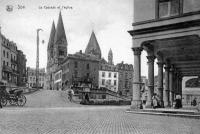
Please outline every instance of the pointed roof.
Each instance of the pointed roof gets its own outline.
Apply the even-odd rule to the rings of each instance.
[[[109,64],[113,64],[113,54],[111,48],[110,49],[108,55],[108,62]]]
[[[111,48],[110,49],[108,55],[113,56],[113,54]]]
[[[63,39],[67,40],[66,39],[66,36],[64,27],[62,17],[61,12],[60,10],[58,21],[55,35],[54,42],[54,43],[58,43],[56,42],[59,41]]]
[[[101,58],[101,50],[97,41],[94,31],[93,30],[88,44],[85,51],[86,54],[92,54],[98,56],[98,58]]]
[[[55,26],[54,21],[53,21],[50,35],[48,45],[48,49],[52,48],[54,43],[55,31],[56,33]]]

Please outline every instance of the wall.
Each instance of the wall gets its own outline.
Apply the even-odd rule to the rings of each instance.
[[[186,13],[190,12],[199,11],[200,9],[200,0],[184,0],[183,5],[183,13]]]
[[[149,20],[155,19],[155,0],[134,0],[134,17],[133,15],[134,20],[133,21],[134,23],[137,22]]]
[[[156,18],[156,0],[134,0],[134,6],[133,4],[134,8],[133,23],[138,22],[146,21],[148,20],[152,20]],[[183,0],[183,14],[186,13],[198,11],[200,11],[200,1],[198,0]]]
[[[106,87],[107,84],[106,82],[109,80],[111,80],[110,86],[111,86],[110,88],[108,85],[107,89],[108,88],[113,91],[117,92],[118,90],[118,72],[106,71],[104,71],[100,70],[99,73],[99,88],[102,87]],[[104,79],[105,80],[105,85],[102,85],[102,79]],[[105,72],[105,76],[103,77],[102,78],[102,73]],[[116,80],[116,85],[114,85],[114,81]],[[111,73],[111,77],[109,77],[109,73]],[[114,77],[114,75],[116,72],[116,77]]]

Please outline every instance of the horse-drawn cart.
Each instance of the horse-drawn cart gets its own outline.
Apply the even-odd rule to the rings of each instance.
[[[9,101],[10,105],[24,106],[26,102],[26,98],[23,93],[23,90],[19,88],[17,88],[9,87],[9,90],[8,92],[6,89],[7,88],[5,85],[1,85],[0,88],[0,94],[1,102],[2,106],[6,106]]]

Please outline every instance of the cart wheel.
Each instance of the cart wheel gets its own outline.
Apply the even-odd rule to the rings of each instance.
[[[24,106],[26,102],[26,97],[24,95],[20,95],[19,97],[18,95],[18,101],[17,102],[18,106]]]
[[[1,100],[1,104],[2,106],[6,106],[7,104],[7,99],[4,97],[2,97]]]
[[[16,105],[16,101],[15,100],[11,98],[9,101],[10,105]]]

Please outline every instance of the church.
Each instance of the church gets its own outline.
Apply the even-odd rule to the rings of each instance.
[[[117,92],[122,89],[119,89],[119,83],[125,79],[121,74],[123,71],[123,69],[120,70],[120,76],[118,73],[118,66],[115,66],[113,60],[113,53],[111,49],[109,50],[108,55],[108,62],[102,57],[102,53],[94,31],[92,31],[90,38],[86,47],[85,52],[80,51],[74,54],[68,54],[67,49],[68,45],[62,18],[61,12],[60,12],[58,21],[56,29],[54,22],[53,22],[49,39],[47,51],[47,82],[46,80],[47,89],[52,90],[62,90],[64,85],[66,85],[69,87],[79,81],[86,81],[91,82],[93,87],[98,88],[105,87],[113,91]]]

